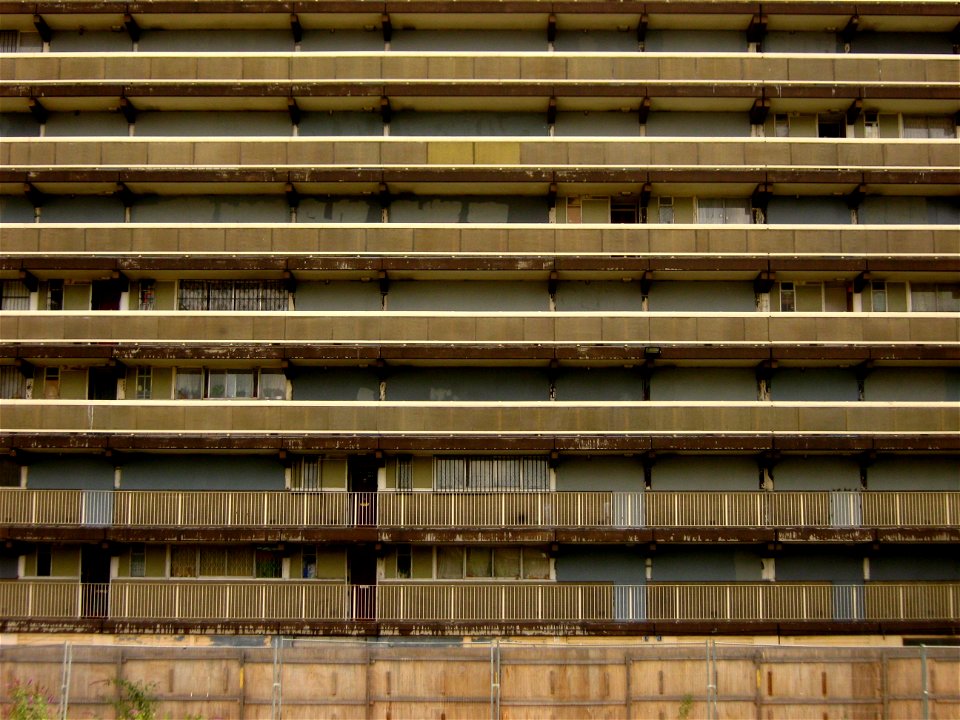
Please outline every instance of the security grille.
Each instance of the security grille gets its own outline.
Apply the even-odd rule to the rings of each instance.
[[[501,491],[509,490],[524,491],[546,491],[550,489],[549,470],[546,458],[534,456],[484,456],[482,457],[436,457],[434,464],[434,488],[440,490]]]

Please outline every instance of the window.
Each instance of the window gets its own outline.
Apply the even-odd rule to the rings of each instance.
[[[702,198],[697,201],[698,222],[709,224],[751,224],[753,219],[752,207],[749,199],[739,198]]]
[[[442,546],[437,549],[437,579],[465,579],[469,580],[492,579],[550,579],[550,559],[543,551],[533,548],[512,546],[498,547],[469,546],[465,548],[458,546]],[[398,556],[398,576],[399,572],[399,554]]]
[[[771,307],[773,311],[786,312],[845,312],[850,310],[851,300],[845,283],[828,283],[812,282],[808,283],[780,282],[775,285],[771,292]]]
[[[636,224],[639,220],[639,207],[636,200],[617,200],[611,201],[610,212],[610,222],[616,224]]]
[[[30,291],[24,283],[18,280],[13,281],[3,281],[0,297],[0,309],[5,310],[30,310]]]
[[[203,373],[202,369],[196,368],[176,368],[176,374],[175,395],[176,399],[202,399],[203,377]]]
[[[26,399],[27,379],[17,366],[2,366],[0,369],[0,398],[5,399]]]
[[[286,378],[281,370],[232,369],[177,368],[175,386],[175,398],[180,399],[238,399],[257,398],[273,400],[286,399]]]
[[[139,292],[138,309],[142,311],[152,311],[156,309],[156,285],[154,281],[150,280],[144,280],[139,283]]]
[[[397,547],[397,578],[404,579],[410,579],[412,572],[412,557],[410,545],[405,544]]]
[[[282,400],[286,399],[286,392],[287,386],[285,374],[279,370],[269,370],[261,369],[259,372],[259,387],[258,398],[270,400]]]
[[[774,133],[775,137],[789,137],[790,133],[790,122],[789,115],[785,113],[779,113],[774,115]]]
[[[879,122],[879,113],[875,111],[864,112],[864,138],[878,138],[880,135],[879,131],[880,127]]]
[[[862,295],[862,311],[867,312],[903,312],[907,311],[906,294],[906,284],[901,282],[894,282],[872,281],[864,288]]]
[[[16,30],[0,30],[0,53],[15,53],[19,48],[19,32]]]
[[[317,575],[317,555],[315,549],[305,549],[302,555],[302,572],[301,574],[304,579],[314,579]]]
[[[43,395],[44,399],[58,399],[60,396],[60,369],[57,367],[46,367],[43,372]]]
[[[136,371],[136,376],[135,399],[150,399],[152,396],[152,367],[138,367]]]
[[[956,126],[951,116],[903,116],[903,126],[902,137],[906,139],[943,139],[956,137]]]
[[[200,280],[183,280],[179,282],[178,307],[182,310],[211,311],[284,311],[288,309],[288,292],[283,281],[229,280],[204,281]]]
[[[38,32],[22,32],[15,30],[0,30],[0,53],[33,52],[41,52],[43,45]]]
[[[912,283],[910,287],[911,295],[911,310],[915,312],[960,312],[960,284]]]
[[[312,456],[310,457],[302,457],[293,463],[291,469],[291,488],[297,490],[318,490],[322,489],[322,476],[323,456]]]
[[[434,488],[438,490],[473,491],[501,491],[505,490],[528,491],[546,491],[550,489],[550,478],[547,458],[534,456],[506,457],[497,456],[483,457],[442,456],[434,458]]]
[[[254,574],[256,578],[282,578],[282,558],[279,552],[271,548],[260,547],[255,550],[254,557]]]
[[[413,464],[411,456],[404,456],[397,459],[397,476],[396,474],[397,489],[401,491],[411,491],[413,488]]]
[[[254,370],[216,370],[210,369],[208,373],[207,397],[215,399],[238,399],[254,397]]]
[[[47,286],[47,296],[46,309],[52,311],[58,311],[63,310],[63,289],[64,285],[63,280],[49,280]]]
[[[130,554],[130,577],[145,577],[146,573],[146,559],[145,546],[142,542],[131,545]]]
[[[276,551],[269,548],[258,548],[227,546],[174,546],[171,550],[171,577],[280,577],[282,562]]]
[[[671,224],[675,222],[673,198],[671,197],[660,197],[658,200],[658,222],[662,224]]]
[[[41,577],[50,577],[52,574],[52,554],[50,545],[41,545],[37,547],[36,556],[37,565],[36,570],[36,576]]]

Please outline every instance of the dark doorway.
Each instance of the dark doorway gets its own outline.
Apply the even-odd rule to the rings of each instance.
[[[380,461],[372,456],[360,456],[348,458],[348,489],[353,495],[352,520],[355,525],[371,527],[376,524],[376,496],[378,485],[378,473]]]
[[[366,544],[358,544],[348,548],[348,581],[352,587],[352,615],[355,620],[375,620],[376,613],[377,556],[373,546]],[[352,500],[352,518],[355,525],[371,527],[376,523],[376,498],[380,461],[374,455],[352,457],[348,459],[348,487]]]
[[[88,374],[88,399],[97,400],[115,400],[117,397],[117,376],[115,368],[97,367],[90,367]]]
[[[846,135],[846,120],[844,114],[834,114],[822,114],[818,115],[818,137],[823,138],[844,138]]]
[[[109,552],[97,546],[87,545],[81,547],[81,583],[83,587],[82,604],[82,613],[84,617],[106,617],[108,608],[108,598],[111,558]]]
[[[92,282],[91,305],[91,310],[119,310],[121,301],[122,292],[126,290],[125,284],[115,280],[105,280]]]
[[[348,581],[352,589],[352,617],[356,620],[376,620],[377,555],[373,546],[365,544],[350,546],[348,550]]]

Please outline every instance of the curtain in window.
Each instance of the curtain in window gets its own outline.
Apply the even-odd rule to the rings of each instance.
[[[2,281],[2,298],[0,298],[0,309],[5,310],[30,310],[30,291],[22,281]]]
[[[440,547],[437,552],[437,577],[441,579],[459,579],[463,577],[463,548],[459,547]]]

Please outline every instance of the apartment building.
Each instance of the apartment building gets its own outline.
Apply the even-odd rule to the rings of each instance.
[[[958,2],[462,1],[70,2],[0,2],[0,277],[2,281],[0,377],[0,614],[5,631],[191,632],[390,635],[893,635],[907,642],[957,634],[960,623],[960,321]]]

